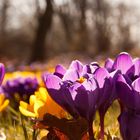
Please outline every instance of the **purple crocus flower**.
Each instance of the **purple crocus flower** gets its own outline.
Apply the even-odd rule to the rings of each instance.
[[[77,116],[81,116],[83,117],[88,121],[89,125],[89,134],[92,139],[94,138],[93,133],[92,124],[94,115],[97,108],[98,95],[98,88],[97,81],[93,78],[93,74],[90,72],[94,72],[96,68],[94,66],[90,65],[84,65],[80,62],[76,60],[72,62],[67,70],[63,67],[60,65],[57,66],[55,71],[54,74],[45,74],[44,77],[44,81],[48,91],[51,97],[61,106],[66,110],[75,118],[79,117]]]
[[[5,71],[4,66],[1,62],[0,65],[0,86],[2,82],[4,77]]]
[[[29,77],[23,78],[24,77],[20,77],[6,81],[6,83],[2,85],[2,89],[5,94],[8,98],[12,99],[17,102],[19,102],[21,100],[28,101],[29,96],[34,93],[37,89],[39,85],[37,80],[38,79]]]
[[[129,80],[122,75],[120,73],[117,78],[116,87],[119,98],[123,104],[124,106],[124,108],[119,117],[120,129],[123,139],[126,140],[130,139],[131,140],[139,139],[140,137],[140,103],[140,77],[136,79],[132,82],[131,83],[129,78]]]
[[[114,71],[115,70],[120,70],[122,74],[125,74],[125,76],[130,78],[132,80],[136,79],[139,75],[140,77],[140,60],[139,58],[133,59],[132,58],[128,53],[124,52],[123,52],[119,54],[114,61],[110,59],[110,58],[106,60],[105,64],[105,68],[110,72]]]
[[[120,71],[118,70],[114,71],[110,73],[104,68],[99,68],[95,71],[94,76],[98,83],[99,88],[99,92],[98,107],[100,118],[100,124],[101,128],[100,133],[100,139],[104,139],[104,118],[107,110],[115,99],[117,98],[117,96],[115,88],[115,81],[117,76]]]

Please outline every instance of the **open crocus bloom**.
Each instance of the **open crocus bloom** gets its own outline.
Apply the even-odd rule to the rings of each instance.
[[[0,112],[1,112],[8,106],[9,102],[9,100],[7,99],[5,99],[5,95],[4,94],[0,94]]]
[[[73,61],[69,67],[68,70],[65,69],[60,65],[56,67],[56,72],[53,74],[48,74],[44,75],[44,80],[48,91],[51,97],[61,106],[66,110],[74,117],[81,116],[85,118],[89,121],[93,119],[93,116],[95,112],[97,106],[97,102],[98,92],[97,83],[95,79],[89,74],[90,75],[86,75],[87,73],[87,71],[95,71],[95,69],[91,66],[90,68],[88,65],[84,65],[80,62],[76,60],[77,61]]]
[[[65,69],[60,65],[56,67],[56,70],[54,74],[44,74],[44,81],[47,89],[51,97],[61,106],[75,118],[77,119],[80,116],[86,119],[89,125],[88,130],[90,139],[94,139],[92,123],[93,123],[94,116],[97,108],[97,104],[99,93],[98,86],[97,82],[93,76],[93,74],[97,68],[99,66],[97,66],[93,64],[88,65],[84,65],[80,62],[76,60],[72,62],[67,70]]]
[[[31,95],[29,100],[29,104],[25,102],[21,101],[20,100],[20,104],[19,109],[22,114],[26,116],[39,118],[43,118],[43,116],[47,113],[49,113],[58,117],[58,118],[62,118],[65,117],[66,113],[63,109],[52,100],[49,95],[45,88],[41,87],[40,89],[39,87],[39,91],[35,92],[35,95]]]
[[[119,54],[114,61],[110,59],[107,59],[105,63],[105,68],[110,72],[114,71],[115,70],[120,70],[122,74],[126,74],[124,75],[126,76],[133,80],[137,78],[139,75],[140,77],[140,58],[138,58],[132,59],[132,58],[128,53],[124,52],[123,52]]]

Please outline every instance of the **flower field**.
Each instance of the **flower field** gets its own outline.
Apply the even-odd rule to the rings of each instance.
[[[134,58],[125,52],[122,52],[113,59],[108,58],[101,64],[94,61],[88,64],[84,64],[77,60],[72,61],[70,65],[67,68],[60,64],[53,68],[47,69],[45,71],[39,70],[35,71],[30,68],[17,71],[9,72],[1,61],[0,68],[0,140],[139,140],[140,138],[140,64],[140,58]]]

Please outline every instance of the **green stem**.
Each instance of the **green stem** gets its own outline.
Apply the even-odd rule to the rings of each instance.
[[[29,140],[26,128],[24,122],[23,117],[24,116],[20,115],[22,128],[24,133],[25,140]]]
[[[18,117],[19,117],[19,113],[16,111],[10,106],[8,106],[8,108],[12,113]]]
[[[32,140],[36,140],[36,130],[34,129],[33,131]]]

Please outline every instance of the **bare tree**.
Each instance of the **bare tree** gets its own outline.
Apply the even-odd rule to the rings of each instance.
[[[62,22],[66,37],[67,42],[69,42],[69,44],[72,40],[73,25],[73,20],[68,9],[68,4],[66,4],[61,6],[58,8],[57,14],[59,15],[59,16]],[[68,10],[65,10],[66,9]]]
[[[135,44],[136,43],[132,40],[131,35],[130,29],[131,25],[130,22],[123,22],[126,21],[126,15],[129,14],[130,10],[131,11],[125,4],[121,3],[118,5],[119,14],[120,13],[117,21],[119,22],[117,24],[119,32],[121,37],[117,40],[119,40],[117,44],[119,47],[118,49],[121,51],[130,51],[134,48]]]
[[[2,5],[0,13],[1,17],[0,24],[1,25],[0,28],[0,32],[2,35],[3,37],[6,31],[7,22],[8,18],[8,12],[9,4],[9,0],[2,0]]]
[[[83,52],[85,53],[87,49],[88,43],[88,34],[86,20],[86,15],[87,5],[88,1],[86,0],[78,0],[73,2],[76,4],[77,10],[77,12],[78,10],[80,15],[79,18],[79,24],[78,22],[79,26],[79,29],[77,30],[78,32],[79,39],[77,43],[77,51],[79,52]]]
[[[110,7],[108,3],[104,0],[95,0],[95,4],[94,2],[95,6],[94,10],[95,20],[95,27],[96,37],[96,41],[98,52],[108,52],[110,49],[111,44],[110,39],[111,41],[110,37],[111,39],[109,27],[107,20],[108,21],[110,11]]]
[[[36,32],[34,41],[33,46],[33,48],[31,56],[30,62],[37,61],[44,61],[47,56],[46,51],[45,45],[46,37],[47,34],[50,29],[52,24],[53,10],[53,1],[51,0],[45,0],[46,2],[46,7],[44,13],[42,13],[38,19],[38,26]]]

